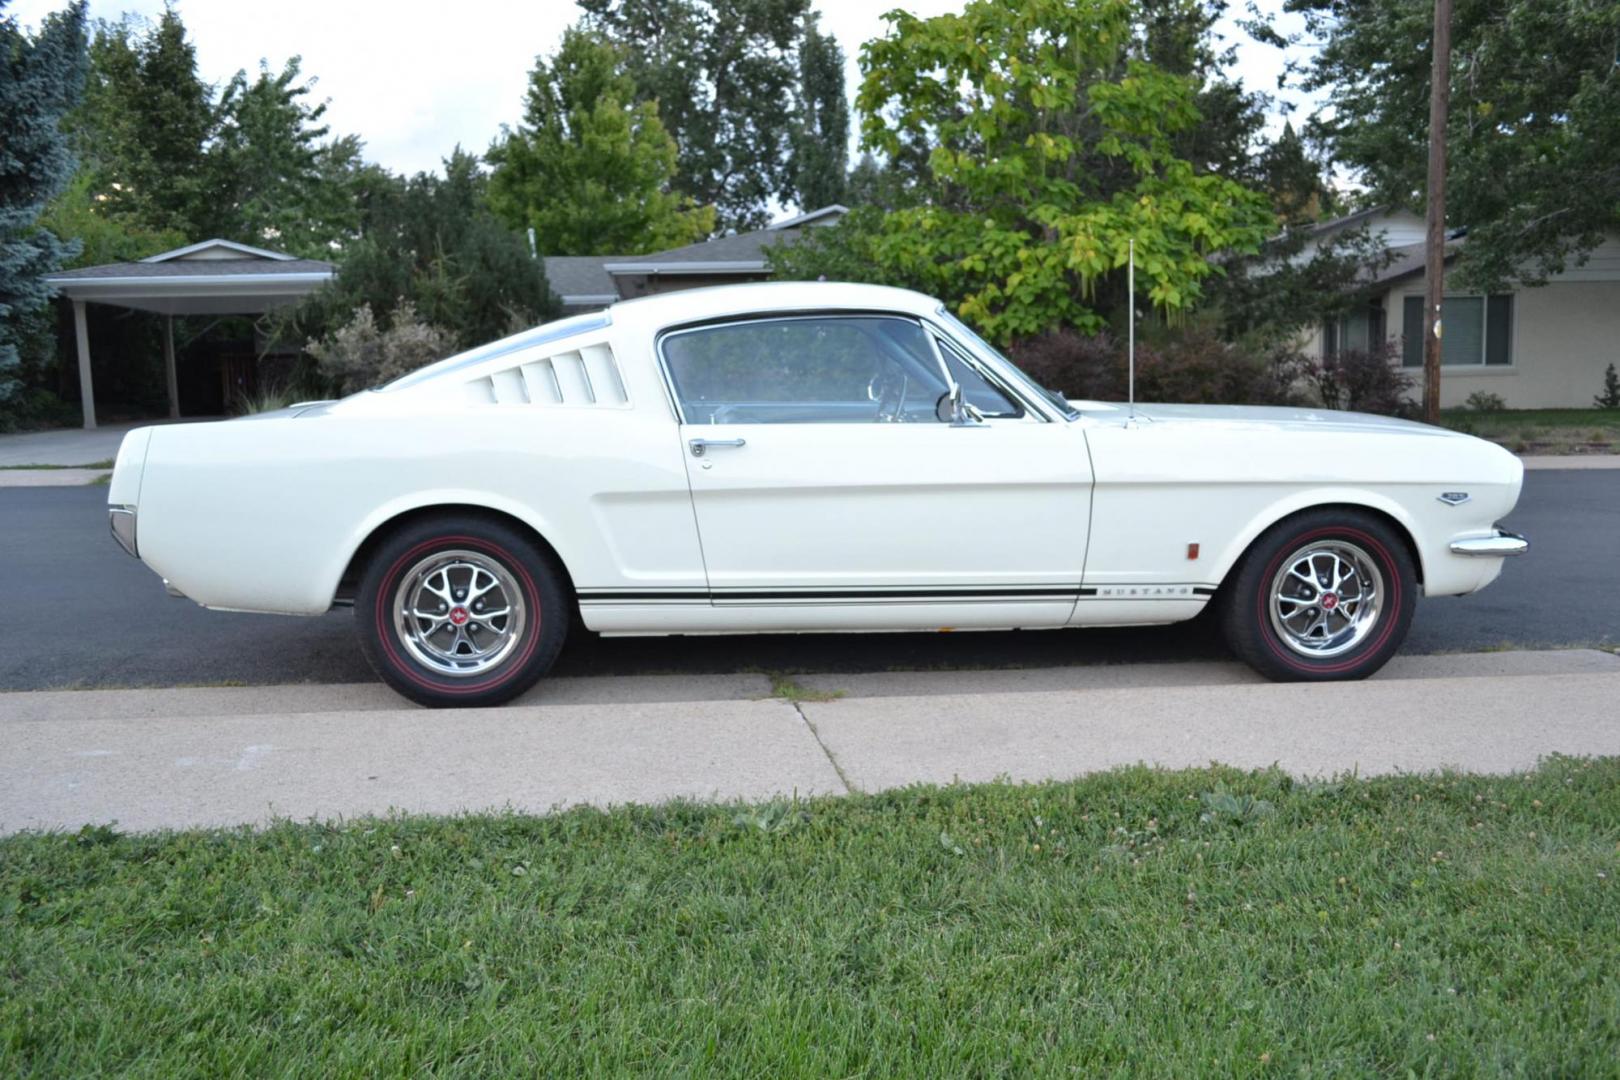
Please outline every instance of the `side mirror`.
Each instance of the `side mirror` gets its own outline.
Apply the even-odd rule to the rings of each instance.
[[[978,426],[984,422],[983,415],[973,406],[965,401],[960,384],[952,382],[948,391],[940,396],[936,403],[936,418],[941,422],[960,427]]]

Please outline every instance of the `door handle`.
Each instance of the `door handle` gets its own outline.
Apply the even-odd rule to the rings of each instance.
[[[746,445],[746,440],[742,438],[723,440],[712,440],[700,438],[689,439],[689,447],[693,457],[703,457],[709,448],[739,448]]]

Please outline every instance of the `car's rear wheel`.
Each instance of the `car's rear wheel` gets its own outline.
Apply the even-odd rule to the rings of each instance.
[[[401,694],[428,706],[485,706],[501,704],[529,689],[550,668],[567,635],[570,620],[562,576],[547,553],[528,536],[497,520],[470,516],[424,520],[407,525],[384,540],[369,558],[356,598],[357,629],[362,650],[380,677]]]
[[[1364,678],[1380,669],[1403,643],[1415,608],[1417,592],[1415,568],[1405,541],[1384,520],[1363,511],[1327,509],[1302,513],[1275,525],[1252,544],[1222,589],[1220,618],[1224,635],[1234,652],[1258,671],[1275,680],[1302,681]]]

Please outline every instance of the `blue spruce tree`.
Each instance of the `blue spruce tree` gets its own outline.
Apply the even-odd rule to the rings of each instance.
[[[47,203],[70,181],[74,162],[60,120],[79,100],[87,68],[86,16],[84,0],[46,18],[36,34],[27,34],[4,10],[7,0],[0,0],[0,417],[6,402],[19,392],[19,340],[25,320],[34,315],[51,295],[44,278],[77,250],[36,225]]]

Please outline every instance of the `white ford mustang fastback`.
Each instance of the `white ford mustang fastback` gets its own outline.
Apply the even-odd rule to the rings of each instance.
[[[1325,410],[1072,403],[1040,388],[932,299],[908,291],[835,283],[738,285],[660,295],[561,320],[429,366],[371,392],[236,421],[136,429],[123,440],[108,496],[114,535],[179,594],[214,609],[313,615],[353,602],[361,646],[381,677],[406,696],[431,705],[488,705],[515,697],[547,672],[575,619],[603,634],[1055,628],[1175,623],[1214,603],[1232,649],[1273,679],[1350,679],[1374,673],[1402,643],[1418,596],[1469,594],[1492,581],[1526,541],[1495,527],[1520,495],[1522,464],[1491,443],[1415,423]]]

